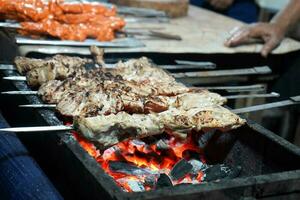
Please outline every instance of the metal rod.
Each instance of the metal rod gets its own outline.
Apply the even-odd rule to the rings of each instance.
[[[239,92],[256,91],[264,91],[266,90],[266,86],[262,84],[254,84],[256,85],[239,86],[201,86],[201,88],[209,90],[224,90],[232,92]]]
[[[236,99],[251,98],[265,98],[280,97],[280,94],[279,94],[275,92],[271,92],[273,93],[265,94],[256,94],[240,95],[236,95],[224,96],[225,98],[230,99]]]
[[[6,92],[1,92],[1,94],[6,95],[37,95],[38,93],[38,91],[4,91]]]
[[[30,104],[26,105],[19,105],[19,107],[24,108],[56,108],[56,104]]]
[[[0,70],[16,70],[16,69],[13,65],[7,64],[0,64]]]
[[[230,76],[256,75],[269,74],[273,71],[269,68],[270,67],[264,66],[262,67],[246,68],[242,69],[238,69],[220,70],[211,71],[193,72],[188,72],[176,73],[172,73],[172,75],[176,78],[199,78],[204,77],[202,78],[211,77]]]
[[[291,97],[289,98],[291,99],[282,101],[271,103],[258,105],[247,107],[236,109],[230,110],[233,112],[237,114],[247,113],[252,112],[269,109],[273,108],[277,108],[291,105],[295,105],[300,103],[300,96],[294,96],[296,97]]]
[[[7,77],[3,77],[3,80],[20,81],[26,81],[26,77],[24,76],[9,76]]]
[[[289,100],[281,101],[273,103],[258,105],[244,108],[231,110],[233,112],[237,114],[252,112],[262,110],[273,108],[299,104],[300,102],[300,96],[294,96],[296,97],[291,97]],[[72,126],[65,126],[61,125],[59,126],[48,126],[28,127],[8,128],[4,128],[0,129],[0,132],[18,132],[16,133],[23,132],[42,132],[61,131],[67,131],[72,130],[75,128]]]
[[[242,95],[238,95],[224,96],[225,98],[230,99],[234,99],[251,98],[272,98],[281,96],[277,93],[273,92],[274,93],[266,94],[258,94]],[[19,107],[24,108],[56,108],[56,105],[54,104],[28,104],[26,105],[19,105]]]
[[[203,69],[216,69],[216,64],[211,62],[205,62],[193,61],[179,60],[175,60],[176,63],[182,65],[197,66],[201,67]]]
[[[68,126],[60,125],[58,126],[44,126],[30,127],[26,127],[8,128],[2,128],[1,127],[0,132],[12,132],[19,133],[24,132],[22,133],[31,132],[48,132],[65,131],[69,131],[75,129],[71,126]]]

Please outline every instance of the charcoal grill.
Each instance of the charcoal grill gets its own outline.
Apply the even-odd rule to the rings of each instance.
[[[252,121],[248,120],[248,125],[225,134],[217,133],[214,135],[206,147],[205,154],[208,160],[211,164],[224,163],[230,166],[242,166],[241,175],[237,178],[204,183],[199,185],[181,185],[173,187],[168,187],[147,192],[131,193],[124,192],[113,180],[109,175],[104,172],[100,166],[78,143],[73,136],[66,132],[56,133],[45,133],[19,134],[21,139],[65,198],[82,199],[183,199],[271,199],[283,199],[290,198],[295,199],[300,197],[300,149],[279,137]],[[33,110],[20,109],[17,105],[23,104],[42,103],[37,96],[1,96],[0,104],[2,112],[12,126],[57,125],[62,123],[56,116],[54,112],[49,110]],[[15,82],[1,81],[1,90],[29,90],[28,86],[23,82]],[[3,76],[16,75],[16,72],[11,72],[5,71]]]

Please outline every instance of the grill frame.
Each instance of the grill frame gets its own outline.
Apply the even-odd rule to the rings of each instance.
[[[248,120],[248,125],[232,132],[236,133],[231,137],[228,133],[224,138],[220,137],[212,141],[209,148],[217,148],[224,151],[222,143],[232,148],[230,149],[225,149],[231,158],[225,162],[230,162],[238,154],[230,152],[235,144],[241,147],[236,147],[251,157],[262,156],[256,163],[247,163],[251,169],[247,169],[250,173],[254,172],[254,176],[236,178],[229,180],[223,180],[219,182],[213,182],[197,185],[183,185],[146,192],[136,193],[128,193],[124,192],[115,183],[109,175],[105,173],[99,165],[78,143],[68,132],[43,134],[29,133],[25,135],[19,134],[19,136],[32,153],[35,158],[40,162],[52,181],[58,184],[57,187],[64,196],[79,199],[93,199],[97,198],[112,199],[186,199],[239,199],[240,197],[259,198],[283,195],[299,195],[300,187],[300,149],[254,122]],[[20,119],[16,121],[10,120],[12,126],[56,125],[63,123],[57,117],[54,112],[46,109],[41,109],[33,111],[17,108],[17,105],[27,103],[42,103],[38,97],[34,96],[7,96],[0,99],[1,109],[8,119],[13,119],[13,115],[19,115]],[[31,90],[24,82],[10,82],[2,80],[1,89],[10,90]],[[275,152],[282,154],[280,159],[292,161],[296,166],[285,166],[292,169],[285,171],[279,171],[287,163],[279,161],[274,161],[272,154]],[[65,175],[64,181],[54,173],[49,171],[53,167],[57,170],[61,170],[58,174]],[[16,72],[4,71],[3,76],[17,75]],[[76,190],[75,194],[63,186],[71,183],[71,190]],[[259,175],[260,170],[270,171],[271,173]],[[261,154],[268,155],[267,161]],[[269,169],[262,166],[274,165]],[[241,132],[247,132],[246,136]],[[256,149],[252,146],[258,145]],[[266,147],[271,145],[272,149]]]

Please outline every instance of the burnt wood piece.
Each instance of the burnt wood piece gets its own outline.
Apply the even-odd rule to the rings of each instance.
[[[189,173],[190,173],[193,168],[193,167],[189,162],[184,159],[182,159],[176,163],[172,169],[170,173],[170,175],[173,181],[174,180],[178,180],[182,178]]]
[[[137,176],[144,175],[151,175],[156,174],[156,173],[146,169],[140,168],[136,166],[129,163],[114,161],[110,161],[109,163],[109,167],[112,171],[126,174],[131,175]]]
[[[204,170],[204,176],[203,181],[210,182],[208,181],[213,181],[223,179],[229,179],[236,178],[240,173],[242,168],[239,166],[231,168],[222,164],[219,164],[211,166]]]
[[[157,181],[156,185],[156,189],[159,189],[160,188],[173,186],[171,178],[166,174],[164,172],[162,175],[161,173]]]

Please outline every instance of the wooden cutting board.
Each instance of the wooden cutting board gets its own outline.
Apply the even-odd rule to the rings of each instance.
[[[164,11],[166,12],[168,16],[173,17],[179,17],[186,16],[188,10],[189,0],[110,0],[110,2],[119,5],[127,6],[145,8],[149,8]]]

